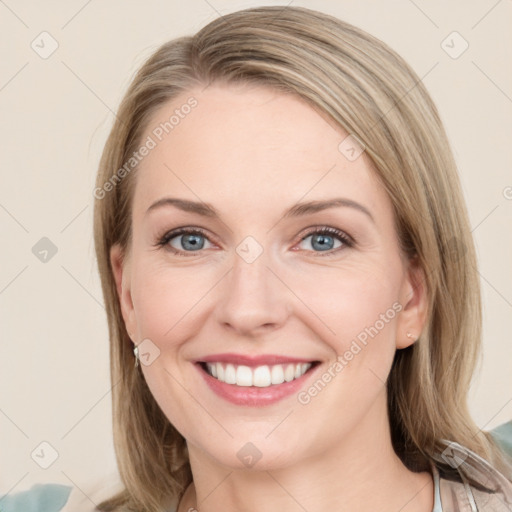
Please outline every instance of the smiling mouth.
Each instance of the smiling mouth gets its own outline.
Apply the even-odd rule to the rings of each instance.
[[[319,360],[306,363],[291,363],[271,365],[264,365],[253,367],[220,362],[200,362],[198,363],[204,372],[221,382],[241,387],[255,387],[264,388],[278,385],[295,380],[300,378],[321,362]]]

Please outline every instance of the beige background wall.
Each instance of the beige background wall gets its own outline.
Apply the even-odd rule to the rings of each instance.
[[[0,66],[1,152],[0,225],[1,232],[0,299],[1,350],[0,365],[0,494],[26,489],[36,482],[58,482],[86,489],[115,470],[111,431],[107,328],[92,243],[92,215],[94,178],[101,151],[115,111],[134,71],[165,40],[194,32],[221,14],[256,5],[287,5],[283,2],[203,0],[177,1],[152,0],[144,2],[83,0],[38,2],[7,0],[0,2],[0,38],[3,56]],[[484,306],[484,360],[471,392],[470,405],[478,426],[488,430],[512,418],[512,133],[512,75],[510,66],[512,2],[508,0],[457,1],[387,0],[295,1],[291,4],[324,10],[371,32],[399,52],[423,78],[444,119],[459,165],[479,257]],[[46,470],[39,466],[51,463],[54,449],[59,456]],[[467,51],[453,59],[468,43]],[[53,44],[59,47],[49,56]]]

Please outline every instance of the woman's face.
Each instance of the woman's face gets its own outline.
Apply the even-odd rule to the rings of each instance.
[[[202,91],[196,88],[160,108],[152,119],[142,140],[149,148],[138,169],[133,199],[132,246],[123,263],[118,246],[113,248],[111,256],[127,330],[140,348],[142,373],[165,415],[187,440],[191,456],[232,467],[280,468],[381,432],[387,427],[385,385],[396,349],[411,345],[423,326],[425,299],[419,271],[400,254],[390,199],[376,179],[364,152],[344,133],[300,99],[265,88],[213,84]],[[182,108],[192,96],[197,102],[193,108]],[[206,359],[217,378],[207,373]],[[173,125],[164,125],[174,115]]]

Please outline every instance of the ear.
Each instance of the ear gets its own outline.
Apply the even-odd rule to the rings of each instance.
[[[136,320],[131,293],[130,282],[130,267],[129,258],[126,257],[118,243],[111,247],[110,254],[110,260],[116,285],[118,297],[120,302],[120,306],[126,329],[132,341],[135,341],[137,330]]]
[[[400,302],[403,307],[398,318],[396,340],[396,348],[401,349],[405,348],[413,344],[419,337],[425,324],[428,306],[428,300],[426,282],[424,270],[420,265],[416,256],[408,261],[407,276],[402,287],[400,297]]]

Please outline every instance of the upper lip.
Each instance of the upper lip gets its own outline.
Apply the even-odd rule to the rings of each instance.
[[[291,364],[316,362],[316,360],[310,359],[285,356],[272,354],[262,355],[255,355],[251,356],[242,354],[230,353],[220,353],[202,357],[196,360],[197,363],[206,362],[212,363],[217,362],[222,362],[253,367],[268,365],[273,365],[290,363]]]

